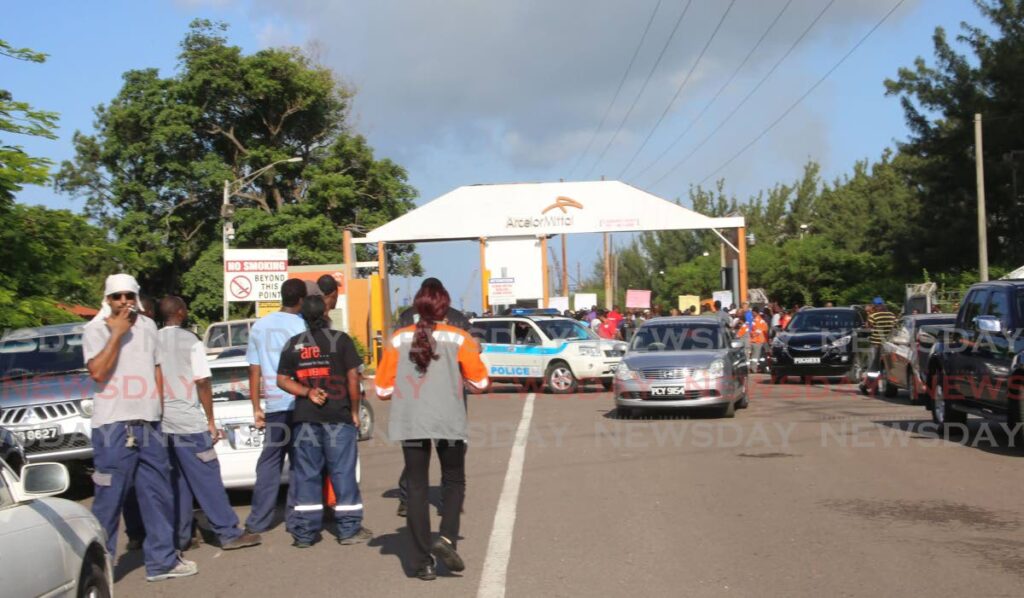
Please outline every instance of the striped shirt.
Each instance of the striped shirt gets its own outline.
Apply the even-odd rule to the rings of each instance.
[[[875,345],[880,345],[889,335],[896,325],[897,319],[893,313],[887,310],[872,312],[868,317],[868,325],[871,330],[871,343]]]

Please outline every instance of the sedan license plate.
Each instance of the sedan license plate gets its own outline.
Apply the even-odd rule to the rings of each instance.
[[[60,434],[60,427],[50,427],[41,429],[18,431],[14,432],[15,436],[23,443],[37,442],[56,439]]]
[[[257,449],[262,448],[265,434],[265,430],[257,428],[255,425],[249,424],[250,425],[243,424],[232,427],[232,437],[234,448],[239,449]]]
[[[651,396],[660,397],[684,396],[686,391],[685,387],[679,386],[675,387],[651,387]]]
[[[798,357],[793,360],[795,364],[820,364],[822,358],[818,357]]]

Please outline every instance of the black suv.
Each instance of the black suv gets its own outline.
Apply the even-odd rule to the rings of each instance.
[[[929,403],[935,423],[943,426],[964,423],[968,413],[988,417],[1004,418],[1011,427],[1024,423],[1024,337],[1024,280],[982,282],[971,287],[962,303],[953,328],[943,331],[933,349],[928,363],[929,385],[932,397]],[[1019,428],[1016,433],[1018,438],[1024,437]]]
[[[770,368],[772,383],[779,384],[789,376],[812,377],[848,377],[853,381],[858,381],[861,373],[861,364],[857,358],[858,352],[866,335],[864,313],[854,308],[804,308],[794,315],[788,326],[777,334],[770,344],[771,363]]]

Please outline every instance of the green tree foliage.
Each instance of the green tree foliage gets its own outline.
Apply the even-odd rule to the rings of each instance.
[[[407,184],[405,170],[388,160],[376,160],[364,139],[347,131],[345,120],[351,94],[331,73],[295,49],[265,49],[248,56],[226,42],[226,26],[197,19],[182,42],[177,73],[164,78],[156,69],[128,71],[118,95],[108,104],[96,107],[95,135],[75,134],[76,159],[63,164],[57,178],[58,189],[85,198],[88,212],[139,252],[141,283],[153,293],[184,292],[193,302],[197,317],[215,317],[213,294],[220,295],[222,273],[209,267],[220,253],[222,182],[242,179],[270,164],[298,156],[302,162],[277,164],[242,189],[232,189],[238,232],[233,247],[288,247],[292,264],[314,263],[340,252],[341,226],[367,230],[412,209],[415,190]],[[419,263],[411,245],[388,247],[392,268],[408,267],[419,275]],[[372,251],[360,247],[359,259],[370,259]],[[301,224],[297,220],[312,213],[319,217]],[[325,243],[338,241],[328,253]]]
[[[989,261],[1015,267],[1024,262],[1024,223],[1018,201],[1024,189],[1014,184],[1015,175],[1024,177],[1024,153],[1024,130],[1024,29],[1024,3],[1020,0],[973,0],[990,25],[991,34],[984,28],[964,23],[954,41],[968,50],[970,55],[959,53],[942,28],[937,28],[934,35],[934,65],[919,57],[911,68],[901,68],[896,79],[886,81],[887,94],[899,96],[912,136],[898,147],[907,158],[897,164],[920,192],[922,203],[929,208],[919,211],[918,223],[921,233],[915,251],[924,267],[937,271],[953,268],[967,269],[976,266],[976,252],[963,249],[977,246],[974,122],[974,113],[983,114]]]
[[[92,225],[83,217],[65,210],[51,210],[41,207],[16,204],[0,217],[0,261],[5,265],[0,274],[0,328],[35,326],[77,320],[76,316],[58,308],[55,303],[98,305],[102,297],[103,279],[112,271],[135,271],[134,253],[121,244],[111,243],[100,229]]]
[[[13,94],[8,90],[0,88],[0,131],[4,136],[0,141],[0,209],[8,209],[13,202],[15,193],[21,190],[25,184],[45,184],[49,179],[49,166],[53,163],[46,158],[29,156],[20,145],[11,145],[6,139],[7,135],[21,135],[56,139],[55,132],[58,114],[35,109],[28,103],[15,100]],[[47,55],[25,48],[15,48],[0,38],[0,56],[20,61],[39,63],[45,62]]]

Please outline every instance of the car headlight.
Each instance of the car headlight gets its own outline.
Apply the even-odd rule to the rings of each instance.
[[[636,371],[631,369],[624,363],[620,363],[615,370],[615,375],[618,380],[626,381],[638,379],[638,375]]]
[[[711,363],[707,371],[709,377],[720,377],[724,375],[724,360],[718,359]]]
[[[601,357],[602,353],[599,347],[595,346],[585,345],[579,345],[578,349],[580,356]]]
[[[82,415],[87,418],[91,418],[94,413],[94,403],[93,399],[84,399],[79,402],[79,407]]]
[[[829,346],[837,349],[845,347],[851,343],[852,339],[852,335],[847,335],[833,341]]]

